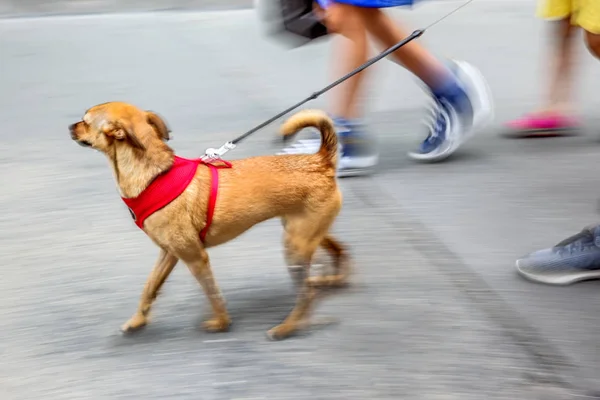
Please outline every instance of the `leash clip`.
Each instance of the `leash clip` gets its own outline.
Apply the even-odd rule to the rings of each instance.
[[[205,151],[205,155],[202,158],[203,161],[213,161],[220,160],[222,156],[237,146],[231,141],[226,143],[218,149],[210,148]]]

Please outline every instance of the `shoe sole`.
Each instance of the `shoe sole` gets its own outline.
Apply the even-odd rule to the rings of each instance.
[[[506,129],[506,131],[501,133],[500,136],[509,139],[520,139],[543,138],[568,137],[576,136],[580,135],[582,130],[581,127],[562,127],[560,128],[545,129],[541,128],[537,129],[516,130]]]
[[[375,174],[376,166],[372,166],[374,167],[364,168],[354,168],[350,169],[338,170],[337,174],[337,178],[343,178],[363,176],[367,176]]]
[[[353,176],[368,175],[372,174],[374,170],[378,164],[379,158],[379,154],[376,154],[372,156],[363,157],[354,160],[354,165],[348,166],[344,168],[340,168],[340,166],[343,162],[343,158],[338,159],[338,165],[337,176],[340,178]]]
[[[520,264],[520,260],[516,260],[516,270],[520,275],[530,281],[549,285],[560,286],[565,286],[584,281],[600,279],[600,270],[592,271],[585,271],[560,274],[537,274],[531,273],[523,269]]]
[[[462,142],[474,135],[477,130],[491,123],[494,118],[494,107],[492,93],[491,89],[487,81],[479,69],[468,63],[463,61],[455,61],[456,64],[460,66],[460,70],[465,72],[467,76],[471,77],[470,82],[473,87],[473,92],[478,94],[477,98],[478,106],[478,112],[474,113],[474,120],[471,127],[463,136]]]

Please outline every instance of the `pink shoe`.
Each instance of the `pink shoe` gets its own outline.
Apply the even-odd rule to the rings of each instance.
[[[578,130],[580,126],[580,122],[574,117],[568,116],[558,113],[553,112],[551,113],[539,113],[529,114],[519,119],[509,122],[507,125],[511,131],[506,136],[516,138],[539,137],[545,137],[568,136],[574,134],[574,131]]]

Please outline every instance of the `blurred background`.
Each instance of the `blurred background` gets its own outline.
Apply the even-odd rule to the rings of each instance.
[[[230,333],[212,335],[199,327],[208,309],[203,293],[182,264],[175,270],[154,306],[152,323],[135,337],[122,337],[117,329],[133,312],[158,250],[135,226],[119,198],[104,156],[73,144],[66,129],[92,105],[113,100],[127,101],[162,114],[173,131],[171,144],[180,156],[197,157],[272,116],[329,83],[329,38],[293,50],[265,35],[249,0],[131,1],[102,0],[88,1],[0,0],[0,251],[2,263],[0,283],[0,399],[310,399],[570,399],[600,389],[600,353],[597,341],[600,324],[600,294],[598,281],[552,288],[527,282],[515,274],[513,260],[527,252],[549,246],[597,219],[600,130],[599,66],[581,44],[577,99],[586,122],[582,136],[529,141],[510,141],[502,138],[503,123],[536,106],[543,93],[548,36],[546,26],[534,17],[535,0],[478,0],[427,32],[422,39],[438,54],[468,60],[481,69],[493,90],[497,121],[467,144],[447,164],[415,165],[405,154],[423,138],[421,123],[426,97],[411,75],[385,60],[370,68],[371,85],[366,100],[369,122],[378,136],[383,158],[377,176],[342,181],[344,209],[335,226],[336,234],[349,245],[356,264],[352,287],[323,299],[314,313],[338,322],[282,342],[267,342],[264,332],[284,318],[296,300],[281,254],[279,221],[270,221],[210,252],[215,275],[227,300],[234,324]],[[427,1],[414,10],[392,10],[392,15],[414,28],[423,27],[461,4],[453,0]],[[226,156],[231,159],[273,153],[277,123],[256,134]],[[327,95],[307,105],[325,109]]]

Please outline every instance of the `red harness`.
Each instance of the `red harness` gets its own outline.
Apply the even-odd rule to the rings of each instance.
[[[145,190],[136,198],[122,198],[129,210],[137,226],[142,229],[145,220],[154,213],[167,205],[177,198],[190,184],[196,173],[198,167],[201,163],[205,165],[211,170],[211,186],[208,203],[206,224],[204,228],[200,233],[200,239],[204,242],[207,233],[211,225],[217,198],[219,181],[218,168],[231,168],[231,163],[223,160],[219,160],[223,165],[217,165],[198,159],[191,160],[175,156],[173,165],[169,170],[155,178]]]

